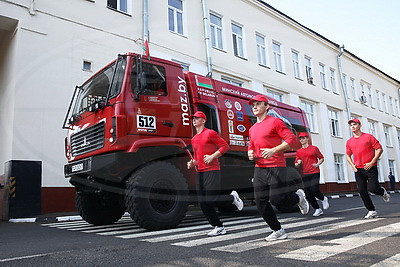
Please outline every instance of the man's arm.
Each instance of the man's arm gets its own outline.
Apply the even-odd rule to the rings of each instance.
[[[357,172],[358,171],[355,165],[352,160],[351,156],[350,156],[346,154],[346,158],[348,162],[352,168],[354,172]]]
[[[263,158],[267,159],[273,156],[274,154],[287,151],[288,150],[291,148],[289,144],[284,141],[281,144],[275,147],[269,149],[267,148],[263,148],[259,149],[263,152],[261,152]]]
[[[375,154],[373,159],[369,162],[365,164],[364,169],[367,170],[368,170],[375,165],[377,161],[383,152],[383,149],[381,148],[379,148],[375,150]]]

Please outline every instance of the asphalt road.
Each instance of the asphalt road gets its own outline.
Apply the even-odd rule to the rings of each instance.
[[[378,218],[369,220],[363,219],[367,211],[363,206],[359,197],[330,199],[331,206],[322,217],[312,218],[313,209],[307,216],[296,213],[277,214],[289,236],[288,240],[267,243],[263,238],[271,232],[260,217],[254,206],[246,206],[243,211],[232,214],[220,214],[228,231],[227,235],[216,237],[206,237],[211,229],[199,210],[191,210],[178,228],[164,231],[152,232],[140,228],[125,216],[117,223],[111,226],[92,226],[83,221],[76,221],[52,223],[20,223],[0,222],[1,237],[0,248],[0,265],[5,266],[177,266],[336,266],[400,266],[400,193],[391,194],[391,202],[385,204],[379,196],[372,197],[379,214]]]

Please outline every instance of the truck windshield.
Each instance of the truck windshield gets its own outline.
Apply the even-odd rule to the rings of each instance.
[[[119,57],[118,60],[89,80],[79,88],[77,99],[73,112],[73,116],[79,115],[88,110],[90,106],[94,105],[96,103],[100,103],[105,104],[106,99],[108,94],[109,99],[116,97],[120,92],[126,66],[126,59],[123,57]]]

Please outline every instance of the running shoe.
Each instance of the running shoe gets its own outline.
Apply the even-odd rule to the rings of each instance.
[[[363,218],[368,219],[376,218],[378,215],[379,214],[375,211],[368,211],[367,215]]]
[[[208,236],[212,237],[213,236],[223,235],[226,234],[226,231],[223,225],[222,227],[215,226],[215,228],[211,231],[208,233]]]
[[[320,216],[324,214],[321,208],[317,208],[319,209],[316,209],[313,215],[315,217],[316,217]]]
[[[265,240],[271,242],[269,241],[274,241],[278,240],[285,239],[287,238],[287,234],[286,234],[284,229],[282,227],[281,229],[277,231],[273,231],[270,235],[265,238]]]
[[[242,210],[244,205],[242,199],[241,200],[237,192],[235,191],[233,191],[229,194],[232,195],[234,198],[233,203],[237,208],[240,212]]]
[[[303,189],[298,189],[296,192],[296,193],[299,197],[299,201],[298,205],[300,210],[302,214],[307,214],[309,211],[309,204],[307,200],[306,201],[305,193]]]
[[[390,200],[390,195],[389,195],[384,187],[381,188],[384,190],[384,195],[383,193],[382,197],[385,202],[389,202]]]
[[[325,210],[329,208],[330,207],[328,199],[325,195],[324,198],[322,201],[323,210],[324,208]]]

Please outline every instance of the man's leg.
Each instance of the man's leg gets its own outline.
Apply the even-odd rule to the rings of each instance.
[[[270,168],[260,168],[256,167],[254,173],[254,181],[253,181],[255,201],[259,212],[263,218],[272,230],[277,231],[281,229],[281,225],[277,218],[275,213],[269,201],[270,196],[269,195],[269,191],[270,193],[268,182],[271,178]]]
[[[318,184],[316,189],[315,180],[315,174],[308,174],[303,177],[304,190],[306,195],[306,198],[307,200],[314,209],[318,209],[320,208],[315,198],[316,196],[320,200],[319,195],[320,193],[322,195],[319,191]],[[319,184],[319,175],[317,178]],[[323,196],[322,197],[321,201],[322,199],[323,201]]]
[[[367,188],[367,180],[368,178],[367,173],[368,172],[361,168],[359,168],[357,172],[355,172],[356,183],[361,197],[364,204],[368,211],[375,211],[375,207],[369,195]]]
[[[211,191],[207,186],[209,186],[206,181],[210,180],[210,172],[199,172],[198,175],[197,185],[196,188],[200,207],[204,215],[210,224],[215,227],[215,226],[222,227],[223,225],[221,221],[220,221],[214,208],[210,202],[210,196],[212,192]],[[218,192],[219,194],[219,189]]]

